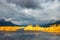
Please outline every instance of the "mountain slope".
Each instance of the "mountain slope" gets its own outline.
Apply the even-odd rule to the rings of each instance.
[[[40,26],[49,27],[51,25],[57,24],[56,25],[56,26],[60,24],[60,21],[57,21],[53,23],[50,23],[42,25]]]
[[[16,26],[16,25],[9,21],[5,21],[4,19],[0,19],[0,26]]]

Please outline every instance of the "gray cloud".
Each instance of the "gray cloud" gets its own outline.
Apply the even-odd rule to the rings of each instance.
[[[60,12],[60,4],[58,0],[52,0],[54,1],[50,0],[49,1],[47,0],[37,0],[39,1],[33,0],[28,1],[30,0],[0,0],[0,18],[3,18],[8,20],[8,19],[12,22],[16,24],[27,24],[25,23],[29,24],[33,23],[32,24],[36,23],[35,24],[43,23],[47,23],[45,22],[50,23],[51,20],[56,20],[52,22],[54,22],[58,20],[60,20],[60,14],[59,16]],[[39,9],[38,10],[38,8],[39,8]],[[41,10],[41,8],[42,8],[42,9]]]
[[[16,5],[20,5],[22,7],[29,8],[33,8],[34,9],[38,8],[43,9],[41,8],[43,7],[39,6],[39,1],[35,0],[6,0],[9,2],[15,3]]]

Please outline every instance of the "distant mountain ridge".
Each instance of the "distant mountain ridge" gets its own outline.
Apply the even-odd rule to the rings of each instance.
[[[7,21],[3,19],[0,19],[0,26],[17,26],[10,21]]]
[[[53,23],[50,23],[42,25],[40,26],[49,27],[51,25],[55,25],[55,23],[57,27],[60,23],[60,21],[57,21]]]
[[[0,19],[0,26],[19,26],[15,24],[14,25],[11,21],[7,21],[4,19]],[[60,23],[60,21],[57,21],[53,23],[43,24],[39,26],[47,27],[51,25],[55,25],[53,24],[59,25]],[[24,26],[26,25],[21,25]]]

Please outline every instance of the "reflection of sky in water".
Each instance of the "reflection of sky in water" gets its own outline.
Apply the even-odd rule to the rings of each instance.
[[[10,34],[6,34],[2,36],[0,36],[0,40],[60,40],[60,36],[56,36],[46,33],[40,33],[37,35],[34,33],[14,33]]]

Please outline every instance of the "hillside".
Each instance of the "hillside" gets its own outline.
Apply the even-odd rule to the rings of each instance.
[[[16,25],[9,21],[5,21],[4,19],[0,19],[0,26],[16,26]]]

